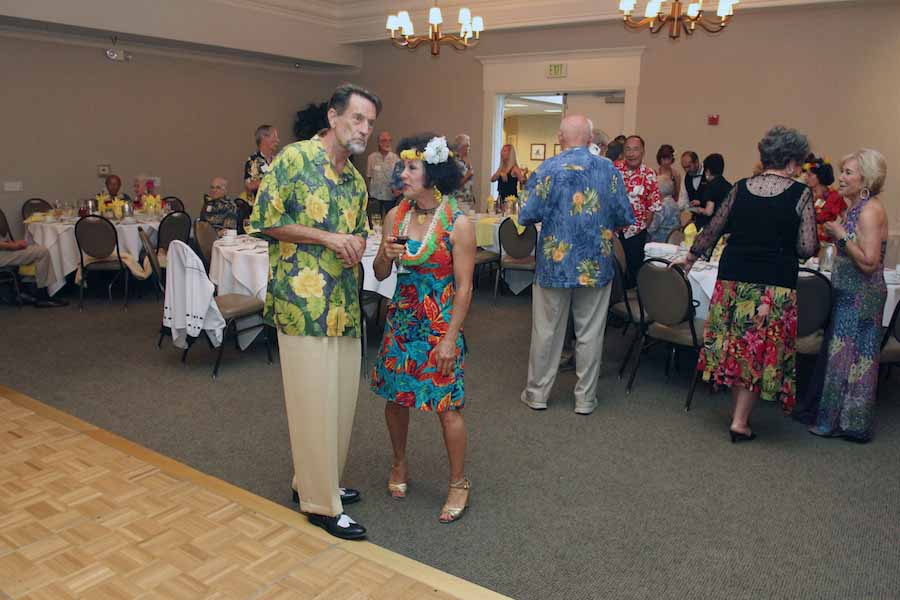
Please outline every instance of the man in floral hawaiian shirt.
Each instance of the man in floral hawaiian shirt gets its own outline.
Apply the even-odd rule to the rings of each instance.
[[[244,180],[250,196],[247,201],[251,206],[262,179],[269,170],[270,165],[278,150],[280,142],[276,128],[270,125],[261,125],[256,129],[255,136],[257,151],[248,157],[244,167]]]
[[[644,259],[644,247],[648,238],[647,230],[656,214],[663,209],[662,200],[659,193],[656,174],[652,169],[644,164],[645,144],[641,136],[633,135],[626,139],[624,147],[624,158],[614,164],[623,175],[629,199],[634,213],[635,223],[619,233],[626,256],[627,271],[625,281],[626,288],[633,288],[636,284],[636,275]]]
[[[558,136],[563,152],[543,162],[526,184],[526,202],[519,215],[519,224],[542,223],[536,254],[536,279],[533,291],[533,322],[527,386],[521,395],[521,401],[534,410],[545,410],[558,370],[570,306],[574,316],[576,344],[576,362],[575,413],[590,414],[596,407],[605,326],[614,270],[613,236],[615,230],[633,224],[634,220],[622,177],[610,160],[592,155],[587,148],[592,138],[590,121],[582,115],[571,115],[563,119]]]
[[[259,188],[248,231],[269,240],[269,277],[263,318],[278,331],[285,399],[294,465],[293,489],[298,493],[301,510],[309,515],[310,522],[343,539],[364,538],[366,530],[343,512],[342,505],[360,499],[357,491],[338,487],[348,450],[358,392],[360,365],[360,309],[358,295],[361,259],[365,249],[367,192],[364,179],[350,161],[350,155],[363,153],[382,104],[372,92],[346,83],[336,89],[330,101],[327,115],[330,127],[323,135],[287,146],[275,159]]]

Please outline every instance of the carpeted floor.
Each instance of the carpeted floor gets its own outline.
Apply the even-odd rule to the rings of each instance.
[[[616,598],[754,598],[900,598],[900,375],[881,385],[875,442],[864,446],[812,437],[772,405],[761,405],[752,417],[759,439],[749,444],[728,444],[729,396],[699,387],[690,414],[681,409],[691,372],[685,355],[680,372],[664,380],[662,351],[647,356],[631,396],[614,374],[626,344],[617,329],[608,331],[600,407],[591,417],[573,414],[573,373],[561,374],[549,410],[534,413],[517,400],[526,376],[530,331],[530,296],[503,297],[494,306],[487,292],[478,292],[467,325],[467,421],[470,445],[467,473],[473,483],[471,510],[461,522],[447,526],[436,520],[446,493],[446,463],[437,418],[428,414],[414,415],[410,437],[411,487],[407,501],[392,501],[384,490],[391,457],[380,401],[362,384],[345,483],[363,491],[364,500],[347,511],[370,529],[370,541],[520,600]],[[229,345],[218,380],[209,379],[215,354],[204,344],[196,344],[184,367],[170,341],[154,347],[162,306],[151,297],[132,301],[128,311],[92,297],[83,313],[74,306],[51,310],[0,306],[3,340],[0,383],[213,475],[288,506],[291,465],[279,366],[267,364],[264,348],[256,345],[242,355]]]

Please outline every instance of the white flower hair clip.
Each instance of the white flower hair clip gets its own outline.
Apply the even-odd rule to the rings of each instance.
[[[427,144],[424,152],[420,152],[413,149],[404,150],[400,155],[400,159],[411,160],[421,160],[429,164],[436,165],[447,161],[453,154],[448,147],[446,137],[434,137]]]

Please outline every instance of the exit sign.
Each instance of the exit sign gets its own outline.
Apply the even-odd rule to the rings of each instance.
[[[547,78],[563,78],[567,77],[567,63],[552,63],[548,65],[547,72]]]

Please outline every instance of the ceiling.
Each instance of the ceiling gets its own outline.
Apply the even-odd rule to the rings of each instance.
[[[54,24],[58,36],[60,27],[108,40],[112,33],[124,40],[131,38],[146,43],[174,43],[208,49],[219,49],[282,61],[295,61],[304,66],[316,65],[334,68],[359,68],[362,63],[362,50],[359,43],[385,39],[385,16],[406,8],[419,31],[424,30],[432,0],[153,0],[28,0],[0,0],[0,17],[6,17],[6,23]],[[468,6],[473,14],[483,16],[487,31],[614,20],[621,19],[617,0],[439,0],[446,23],[455,23],[459,7]],[[740,0],[738,10],[858,1],[854,0]],[[639,7],[645,6],[645,0],[639,0]],[[715,0],[707,0],[707,5],[714,5]]]

